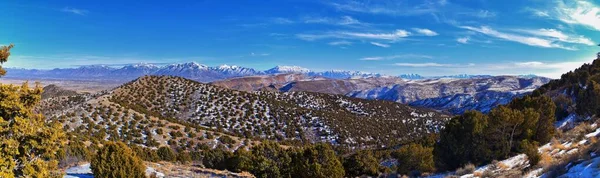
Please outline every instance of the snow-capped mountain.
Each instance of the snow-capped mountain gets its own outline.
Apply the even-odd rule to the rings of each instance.
[[[397,76],[403,79],[413,80],[420,79],[424,79],[426,78],[418,74],[404,74]]]
[[[144,63],[127,65],[119,68],[110,67],[105,65],[97,65],[83,66],[76,68],[60,68],[49,70],[27,69],[8,68],[9,72],[6,78],[35,79],[67,79],[84,80],[93,79],[125,81],[131,80],[146,75],[167,75],[183,77],[201,82],[207,82],[247,76],[286,74],[303,74],[312,77],[321,77],[337,79],[383,77],[380,74],[357,71],[349,71],[335,70],[320,72],[315,72],[303,67],[295,66],[278,66],[264,71],[254,70],[256,69],[232,65],[223,65],[212,67],[194,62],[170,64],[169,65],[161,66]]]
[[[341,79],[360,78],[381,77],[383,76],[381,74],[365,72],[358,71],[354,71],[334,70],[329,70],[331,71],[315,72],[309,72],[308,74],[309,76],[322,77],[336,79]]]
[[[147,75],[152,74],[159,70],[161,68],[153,64],[141,63],[139,64],[127,65],[123,67],[112,72],[113,75],[116,75],[129,78],[135,78],[139,76]]]
[[[269,69],[264,72],[267,74],[274,74],[291,73],[308,73],[312,71],[309,69],[297,66],[276,66],[276,67]]]
[[[226,75],[233,76],[245,76],[260,75],[265,73],[261,71],[256,71],[255,69],[243,67],[232,65],[233,66],[227,65],[223,65],[216,67],[212,67],[211,69],[218,72],[222,73]]]
[[[493,77],[490,75],[476,75],[462,74],[454,75],[434,76],[422,76],[418,74],[401,74],[403,75],[399,75],[398,77],[409,80],[431,79],[439,79],[443,78],[454,79],[463,79],[480,78],[484,78]],[[534,76],[526,75],[531,77],[528,77],[526,78],[536,77]]]
[[[473,109],[485,112],[496,106],[508,103],[514,98],[528,93],[550,81],[550,79],[541,77],[526,78],[515,76],[496,76],[494,77],[468,78],[469,79],[447,78],[418,80],[410,81],[403,83],[364,90],[354,91],[347,94],[348,96],[361,98],[393,101],[412,105],[449,111],[456,114],[460,114],[467,110]]]

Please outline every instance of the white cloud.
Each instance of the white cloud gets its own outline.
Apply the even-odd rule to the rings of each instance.
[[[304,23],[309,23],[307,24],[314,23],[320,24],[339,25],[344,25],[342,26],[349,25],[366,25],[366,24],[358,20],[353,18],[350,16],[343,16],[339,18],[319,17],[304,17]]]
[[[90,12],[88,10],[73,8],[70,7],[66,7],[60,10],[63,12],[72,13],[78,15],[86,15]]]
[[[404,54],[400,55],[384,56],[367,57],[359,59],[361,60],[372,61],[386,60],[399,59],[433,59],[434,57],[428,55],[416,54]]]
[[[366,58],[362,58],[359,60],[370,61],[377,61],[385,59],[382,57],[364,57]]]
[[[329,42],[328,44],[332,46],[343,46],[352,45],[352,42],[341,40],[343,41],[337,41]]]
[[[481,10],[477,12],[475,16],[481,18],[491,18],[496,17],[497,14],[494,12],[487,10]]]
[[[472,63],[462,64],[438,63],[433,63],[429,62],[425,63],[398,63],[392,64],[393,66],[404,67],[403,71],[418,71],[432,75],[442,75],[465,74],[475,74],[498,75],[522,75],[533,74],[546,77],[555,78],[560,78],[561,75],[565,73],[573,70],[579,67],[585,63],[589,63],[593,61],[589,58],[585,60],[574,60],[562,62],[550,62],[534,61],[512,62],[483,63],[477,64]],[[432,67],[436,70],[431,70]]]
[[[382,43],[374,42],[369,43],[375,46],[386,48],[390,47],[390,45]]]
[[[330,5],[338,10],[343,11],[356,12],[374,14],[380,14],[396,16],[409,16],[429,14],[433,13],[438,11],[438,8],[447,4],[447,0],[441,0],[437,3],[426,2],[412,3],[418,1],[412,1],[402,2],[393,0],[385,1],[351,0],[353,1],[346,1],[338,3],[330,3]]]
[[[493,37],[505,40],[510,41],[516,42],[532,46],[547,48],[557,48],[569,50],[578,50],[572,47],[567,47],[563,45],[558,43],[554,40],[543,38],[531,36],[527,36],[515,34],[500,32],[489,27],[485,26],[479,27],[480,28],[468,26],[459,26],[461,28],[484,34]]]
[[[267,53],[256,53],[252,52],[251,51],[250,56],[268,56],[271,54]]]
[[[462,38],[457,38],[456,41],[463,44],[468,44],[470,39],[470,37],[460,37]]]
[[[360,38],[370,39],[387,40],[397,40],[401,38],[407,37],[412,34],[411,33],[405,30],[399,29],[392,33],[367,33],[347,32],[342,32],[341,34],[351,37]]]
[[[346,31],[336,32],[328,32],[320,34],[297,34],[296,37],[300,39],[308,41],[312,41],[322,39],[332,38],[343,39],[362,39],[377,40],[381,40],[396,41],[411,35],[411,33],[405,30],[399,29],[392,33],[380,33],[358,32],[350,32]]]
[[[279,24],[291,24],[295,22],[291,20],[286,18],[276,17],[278,18],[273,18],[270,20],[274,23]]]
[[[595,45],[595,42],[594,42],[589,38],[579,35],[566,34],[558,30],[554,29],[538,29],[536,30],[516,30],[519,31],[524,32],[532,35],[545,37],[549,37],[555,40],[568,43],[580,44],[589,45]]]
[[[436,36],[439,34],[429,29],[413,28],[413,30],[419,34],[427,36]]]
[[[600,31],[600,6],[598,6],[591,1],[585,0],[578,0],[576,1],[572,0],[568,1],[558,0],[551,0],[553,7],[548,10],[533,9],[529,9],[535,16],[548,18],[560,21],[567,24],[584,26],[585,27],[599,31]]]
[[[446,67],[453,66],[449,64],[431,63],[396,63],[392,65],[403,67]]]

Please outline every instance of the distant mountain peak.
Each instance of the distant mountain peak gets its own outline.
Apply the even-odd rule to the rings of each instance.
[[[147,68],[152,69],[159,68],[158,66],[153,64],[147,63],[138,63],[134,64],[131,64],[123,67],[132,68]]]
[[[266,71],[265,72],[269,74],[286,73],[308,73],[312,71],[309,69],[297,66],[279,66],[279,65]]]

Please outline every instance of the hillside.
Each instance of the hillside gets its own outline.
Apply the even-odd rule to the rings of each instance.
[[[84,94],[56,97],[44,100],[39,109],[46,117],[60,120],[68,131],[99,140],[106,138],[110,140],[124,140],[150,147],[156,147],[160,145],[168,145],[177,147],[198,148],[206,145],[213,148],[224,142],[223,148],[235,149],[244,144],[242,140],[263,138],[295,143],[300,142],[325,142],[357,148],[365,148],[377,146],[389,146],[409,142],[427,133],[438,132],[449,117],[430,110],[414,108],[393,102],[364,100],[337,95],[303,92],[247,92],[232,90],[200,83],[179,77],[160,76],[147,76],[135,80],[113,90],[94,94]],[[231,136],[235,142],[218,140],[223,133]]]
[[[53,98],[51,97],[70,96],[77,95],[77,92],[76,92],[72,90],[65,89],[54,84],[50,84],[52,85],[48,85],[43,88],[42,99]]]
[[[167,118],[181,122],[197,125],[235,135],[250,138],[265,138],[290,141],[329,142],[340,145],[365,147],[374,146],[389,146],[410,141],[426,133],[437,132],[448,117],[430,110],[413,108],[408,106],[391,102],[356,99],[338,95],[303,92],[289,92],[285,93],[261,91],[253,92],[237,91],[200,83],[183,78],[166,76],[145,76],[122,86],[113,91],[110,100],[124,107],[162,118]]]
[[[275,76],[264,76],[242,77],[213,82],[211,84],[228,88],[247,91],[270,90],[276,90],[284,92],[293,91],[303,91],[346,95],[351,97],[375,100],[384,100],[407,104],[414,106],[448,111],[454,114],[461,114],[468,110],[475,110],[486,112],[499,105],[507,104],[514,98],[520,97],[531,92],[547,82],[551,79],[541,77],[497,76],[473,76],[461,78],[441,78],[414,80],[405,80],[394,77],[385,77],[350,79],[331,79],[323,78],[317,79],[297,74],[283,74]]]

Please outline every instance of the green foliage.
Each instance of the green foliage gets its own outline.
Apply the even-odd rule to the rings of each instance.
[[[364,151],[359,151],[355,154],[352,155],[347,158],[345,158],[343,163],[347,176],[355,177],[364,175],[371,176],[378,176],[379,164],[378,160],[374,157],[372,151]]]
[[[477,111],[466,111],[463,115],[452,118],[446,125],[445,129],[440,134],[440,140],[434,150],[436,166],[437,168],[442,170],[455,169],[470,162],[476,163],[480,163],[487,159],[488,150],[486,150],[484,131],[488,124],[487,121],[487,116]]]
[[[331,178],[342,177],[346,174],[339,159],[336,155],[332,148],[326,144],[320,143],[312,146],[306,147],[302,150],[295,151],[292,157],[293,173],[293,177],[312,178]]]
[[[331,147],[325,144],[310,145],[303,147],[285,149],[277,143],[270,141],[265,141],[260,144],[253,147],[248,151],[239,148],[235,153],[218,149],[207,150],[202,152],[203,156],[202,161],[205,167],[216,169],[226,169],[238,172],[243,171],[247,171],[258,177],[317,177],[343,177],[345,173],[342,164]],[[192,153],[193,159],[197,159],[197,153]]]
[[[160,159],[164,161],[175,161],[176,159],[176,155],[170,147],[164,146],[162,147],[160,147],[157,151],[157,153]]]
[[[495,108],[487,115],[476,112],[467,112],[461,116],[455,117],[449,122],[441,133],[440,140],[437,144],[434,151],[437,167],[442,170],[455,169],[468,163],[472,163],[477,165],[496,160],[504,159],[514,153],[523,152],[524,150],[518,148],[519,144],[524,140],[529,140],[537,142],[546,143],[554,136],[555,130],[554,126],[556,106],[550,98],[539,93],[513,100],[509,105]]]
[[[102,178],[124,177],[139,178],[145,178],[145,168],[144,164],[141,159],[139,159],[133,151],[122,142],[108,142],[99,150],[94,158],[91,162],[91,168],[93,172],[95,177]]]
[[[42,115],[34,113],[33,108],[40,102],[42,90],[37,84],[34,89],[30,89],[27,82],[21,86],[17,86],[0,84],[0,177],[60,177],[57,172],[51,172],[57,169],[57,156],[61,147],[65,144],[66,137],[62,130],[62,125],[54,122],[47,122]],[[12,46],[0,47],[0,64],[7,62]],[[6,71],[0,66],[0,77],[5,75]]]
[[[519,148],[520,152],[525,153],[528,158],[530,166],[531,165],[537,165],[541,159],[541,156],[538,150],[538,143],[534,141],[532,142],[531,142],[528,140],[522,140],[520,144],[519,143]]]
[[[398,150],[392,152],[392,156],[398,160],[398,173],[406,175],[409,174],[416,176],[420,175],[421,173],[432,172],[435,170],[433,155],[433,148],[429,147],[425,147],[419,144],[410,144],[402,147]],[[413,174],[418,173],[415,175]]]

